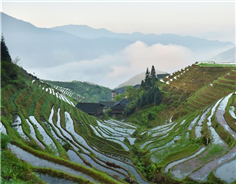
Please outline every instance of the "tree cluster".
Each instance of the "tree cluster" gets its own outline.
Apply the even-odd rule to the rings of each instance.
[[[156,82],[159,80],[156,74],[155,67],[153,66],[152,65],[151,72],[150,74],[148,67],[145,74],[145,79],[141,81],[141,87],[146,90],[147,90],[153,87],[154,85],[155,87]]]
[[[145,106],[153,104],[158,105],[160,104],[162,100],[162,96],[160,91],[157,85],[157,81],[159,80],[156,74],[156,72],[154,67],[153,65],[150,73],[147,67],[144,81],[143,79],[141,83],[140,89],[134,90],[133,90],[130,88],[128,88],[129,92],[130,92],[129,96],[131,97],[130,100],[131,100],[130,104],[126,107],[125,111],[125,115],[129,115],[133,113],[134,113],[137,108],[141,109],[142,108]]]
[[[162,99],[161,97],[161,93],[158,87],[153,87],[151,88],[142,94],[142,96],[138,99],[138,103],[137,104],[139,108],[141,108],[147,105],[151,104],[155,103],[154,104],[158,105],[160,104]]]
[[[143,88],[144,92],[140,98],[138,100],[138,104],[137,104],[139,108],[141,108],[147,105],[154,103],[157,105],[158,105],[161,103],[161,99],[162,100],[160,91],[157,85],[156,84],[157,81],[159,80],[156,74],[156,72],[154,66],[152,66],[151,73],[149,72],[148,68],[147,68],[145,76],[145,80],[141,82],[141,88]]]

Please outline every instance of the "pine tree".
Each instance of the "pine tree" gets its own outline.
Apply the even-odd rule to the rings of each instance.
[[[157,78],[155,68],[152,64],[151,75],[151,79],[152,85],[154,85],[156,81]]]
[[[151,83],[150,73],[148,69],[148,67],[145,74],[145,82],[144,80],[145,84],[145,88],[148,89],[150,87]]]
[[[141,82],[141,88],[145,89],[145,83],[143,79]]]

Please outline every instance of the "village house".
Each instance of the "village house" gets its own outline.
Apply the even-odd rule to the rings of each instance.
[[[75,106],[82,111],[88,113],[86,114],[92,115],[97,117],[101,115],[103,113],[104,105],[99,103],[82,103],[80,102]]]
[[[111,107],[113,116],[115,116],[115,117],[123,115],[125,107],[128,105],[129,101],[127,99],[123,99],[117,102]]]
[[[104,105],[103,112],[104,110],[104,112],[112,107],[115,103],[114,101],[100,101],[99,103],[103,105]]]

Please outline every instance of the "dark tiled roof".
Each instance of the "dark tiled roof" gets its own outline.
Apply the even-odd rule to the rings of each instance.
[[[97,112],[99,108],[104,107],[104,105],[99,103],[78,103],[76,106],[77,108],[87,113],[92,114],[96,113]]]
[[[128,105],[129,101],[127,99],[123,99],[119,101],[114,104],[111,108],[114,109],[123,109]]]
[[[112,101],[100,101],[99,103],[105,106],[106,107],[110,108],[111,107],[116,103]]]

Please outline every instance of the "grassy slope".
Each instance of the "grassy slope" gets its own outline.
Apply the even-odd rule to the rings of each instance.
[[[41,143],[45,145],[45,149],[40,148],[29,134],[29,127],[25,120],[27,118],[33,115],[49,135],[47,128],[43,122],[47,121],[52,107],[53,106],[59,107],[64,111],[70,112],[72,107],[63,101],[60,100],[41,89],[42,86],[47,86],[46,84],[42,84],[36,79],[29,75],[22,69],[18,67],[18,75],[17,80],[9,80],[1,89],[2,98],[1,101],[1,121],[6,128],[11,143],[19,146],[19,147],[50,161],[60,163],[63,165],[67,165],[91,176],[104,183],[119,183],[102,172],[93,170],[84,166],[76,164],[71,164],[68,161],[68,156],[64,149],[58,141],[54,139],[53,140],[57,147],[60,158],[55,156],[53,150],[44,143],[40,134],[36,128],[36,135]],[[11,179],[14,182],[18,182],[18,180],[27,181],[27,183],[42,183],[42,181],[35,176],[33,172],[33,168],[31,166],[24,162],[19,161],[14,155],[8,154],[9,150],[5,148],[2,148],[2,179],[7,181]],[[19,115],[22,120],[22,125],[24,133],[29,136],[29,141],[25,140],[13,129],[12,125],[15,115]],[[77,120],[83,122],[88,125],[95,122],[95,119],[89,116],[75,108],[71,115],[76,114]],[[6,165],[6,163],[11,162],[11,160],[17,160],[11,164],[13,165]],[[115,150],[113,147],[105,149]],[[87,129],[83,133],[87,135]],[[25,172],[29,173],[23,177]],[[49,172],[54,173],[56,177],[57,172]],[[33,78],[36,82],[32,83]],[[76,180],[72,176],[72,180]],[[21,169],[17,170],[17,168],[23,168]],[[9,172],[5,171],[9,169]],[[65,172],[64,175],[68,175]],[[81,181],[85,181],[82,178]]]

